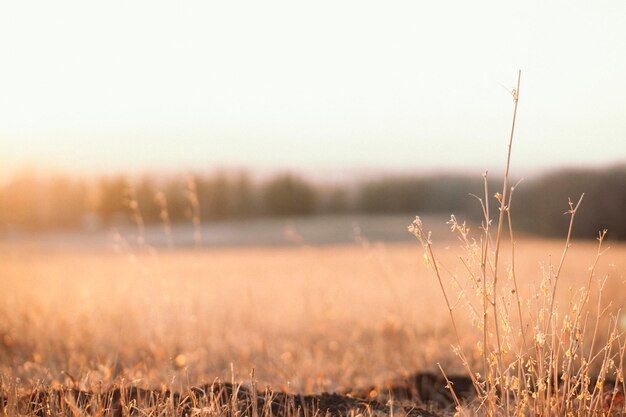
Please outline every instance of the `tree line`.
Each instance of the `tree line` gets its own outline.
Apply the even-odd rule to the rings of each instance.
[[[121,176],[109,176],[90,181],[61,175],[44,178],[28,174],[19,175],[0,188],[0,231],[40,230],[106,227],[136,222],[139,217],[144,224],[169,222],[173,224],[187,222],[196,217],[203,222],[254,217],[295,216],[348,213],[385,214],[453,213],[480,220],[481,211],[479,198],[484,200],[484,178],[465,175],[399,175],[359,181],[346,185],[326,184],[312,181],[293,173],[280,173],[262,181],[253,179],[246,171],[224,171],[208,175],[191,175],[158,180],[147,176],[136,179]],[[567,227],[568,217],[563,215],[569,198],[577,200],[584,191],[585,197],[577,216],[574,232],[576,237],[592,237],[601,229],[608,228],[611,238],[626,239],[626,164],[606,169],[564,169],[548,173],[530,181],[524,181],[516,188],[512,209],[514,222],[522,230],[541,235],[554,236],[562,235]],[[502,187],[498,181],[489,179],[488,185],[492,207],[496,207],[493,195]]]

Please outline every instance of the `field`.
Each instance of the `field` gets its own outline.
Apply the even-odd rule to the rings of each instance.
[[[123,383],[146,388],[165,386],[176,390],[216,380],[244,382],[253,380],[261,386],[294,393],[342,392],[354,387],[382,386],[388,381],[422,371],[438,372],[438,362],[448,374],[464,373],[464,368],[450,346],[456,342],[442,294],[432,269],[425,265],[422,247],[417,243],[363,243],[350,245],[201,248],[163,248],[127,246],[119,248],[38,246],[22,242],[3,243],[0,249],[0,350],[2,386],[21,393],[38,386],[73,386],[86,389]],[[532,320],[545,271],[558,263],[565,241],[520,238],[516,244],[515,269],[525,318]],[[600,303],[604,311],[599,326],[602,336],[610,326],[609,313],[621,314],[617,327],[626,330],[626,315],[617,312],[625,303],[626,244],[608,242],[591,282],[596,291],[606,276]],[[597,241],[573,241],[566,260],[557,297],[558,309],[567,311],[580,288],[587,285],[597,249]],[[434,241],[438,258],[450,273],[444,282],[448,290],[455,294],[453,275],[464,285],[463,250],[449,233]],[[462,302],[453,309],[470,364],[477,370],[482,357],[475,344],[482,339]],[[593,329],[598,301],[594,296],[589,303],[588,330]],[[510,248],[503,246],[504,267],[510,263]],[[520,335],[513,331],[513,341]]]

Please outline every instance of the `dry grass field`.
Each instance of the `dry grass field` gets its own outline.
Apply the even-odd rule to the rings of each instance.
[[[449,373],[462,373],[464,368],[450,346],[456,342],[439,285],[424,261],[422,247],[417,244],[368,244],[348,246],[157,250],[146,248],[116,251],[87,249],[54,249],[7,243],[0,248],[0,369],[3,386],[25,391],[41,384],[54,385],[65,384],[87,389],[95,384],[111,385],[123,383],[144,387],[166,386],[178,389],[216,379],[248,381],[252,368],[260,385],[291,392],[316,393],[377,384],[422,370],[438,371],[437,362]],[[544,272],[560,258],[565,241],[521,239],[516,244],[516,272],[524,316],[532,321]],[[625,306],[626,245],[610,243],[610,249],[601,257],[591,285],[596,289],[607,276],[600,303],[608,309],[600,326],[603,336],[609,323],[608,314]],[[580,287],[587,285],[598,242],[574,241],[566,258],[557,299],[557,307],[564,312]],[[454,275],[464,283],[463,253],[457,241],[447,236],[434,249],[450,274],[444,281],[454,295]],[[482,335],[472,324],[466,307],[460,302],[453,311],[459,323],[461,337],[473,365],[479,366],[482,357],[476,346]],[[597,297],[589,302],[588,329],[595,323]],[[507,246],[503,248],[504,265],[511,263]],[[618,325],[624,332],[626,320],[623,312]]]

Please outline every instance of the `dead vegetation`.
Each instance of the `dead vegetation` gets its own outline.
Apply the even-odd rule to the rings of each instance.
[[[469,226],[453,216],[448,223],[459,241],[437,240],[418,217],[409,227],[425,249],[422,259],[414,246],[373,244],[361,238],[360,246],[191,250],[156,250],[145,245],[117,247],[117,252],[39,249],[7,244],[0,251],[0,286],[0,353],[2,404],[5,414],[129,416],[217,415],[221,416],[414,415],[446,414],[492,416],[592,416],[625,415],[624,378],[626,349],[624,317],[626,245],[615,244],[608,250],[601,230],[597,242],[573,241],[570,236],[581,199],[571,202],[566,213],[572,219],[563,241],[519,239],[514,235],[515,213],[514,188],[508,183],[509,161],[502,188],[493,196],[485,177],[485,194],[476,198],[485,215],[482,225]],[[520,84],[512,93],[516,109]],[[509,160],[513,136],[509,140]]]

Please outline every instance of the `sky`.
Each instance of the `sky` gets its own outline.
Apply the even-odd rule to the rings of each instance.
[[[0,177],[26,168],[58,169],[83,175],[120,172],[210,170],[218,168],[246,168],[252,170],[299,170],[316,175],[382,171],[478,171],[503,168],[513,109],[510,91],[523,71],[513,157],[512,171],[533,173],[570,165],[601,166],[626,162],[626,1],[486,1],[482,2],[362,1],[199,1],[172,2],[138,0],[97,2],[29,1],[0,3]]]

